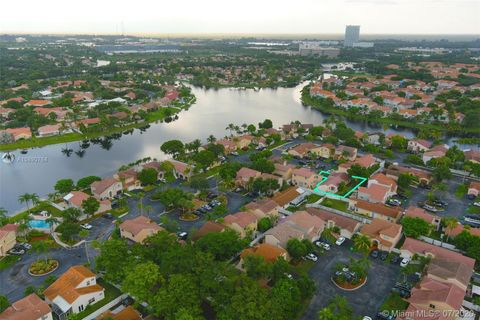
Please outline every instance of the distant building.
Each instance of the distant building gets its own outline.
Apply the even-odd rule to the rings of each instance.
[[[356,25],[347,25],[346,28],[345,33],[344,46],[347,47],[353,47],[354,44],[359,42],[360,30],[360,26]]]
[[[304,56],[309,55],[327,56],[328,57],[333,58],[337,57],[340,53],[340,49],[338,48],[324,46],[318,42],[304,42],[299,45],[299,54]]]

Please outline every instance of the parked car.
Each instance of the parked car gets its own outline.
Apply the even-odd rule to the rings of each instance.
[[[444,208],[448,206],[448,203],[442,200],[437,199],[433,201],[433,203],[436,207],[437,206]]]
[[[311,253],[310,253],[308,254],[307,254],[305,258],[312,261],[316,262],[318,259],[318,258],[315,254]]]
[[[475,206],[480,207],[480,202],[473,202],[473,206]]]
[[[370,254],[371,257],[376,259],[379,255],[379,251],[377,250],[372,250]]]
[[[238,152],[231,152],[231,155],[236,156],[240,155],[239,154]]]
[[[400,261],[400,265],[401,267],[405,267],[410,263],[410,259],[408,258],[403,258],[401,262]]]
[[[215,198],[219,196],[217,194],[213,192],[209,192],[207,195],[207,199],[208,199],[210,200]]]
[[[391,198],[391,200],[390,198],[387,202],[387,204],[394,206],[400,206],[402,204],[400,200]]]
[[[421,207],[424,209],[431,212],[435,213],[439,211],[438,209],[430,205],[426,204],[425,204]]]
[[[319,247],[325,249],[323,250],[329,251],[330,249],[330,245],[326,243],[319,241],[318,240],[315,244]]]
[[[204,205],[203,208],[208,211],[211,211],[212,209],[212,207],[208,205]]]
[[[110,213],[106,213],[102,215],[103,218],[111,220],[115,217]]]
[[[376,319],[383,320],[393,320],[397,318],[393,315],[394,314],[390,315],[384,312],[378,312],[376,316]]]
[[[186,240],[188,236],[188,233],[186,232],[179,232],[178,231],[177,236],[180,240]]]
[[[388,256],[388,252],[384,251],[381,251],[379,256],[382,261],[385,261],[386,260]]]
[[[87,223],[83,224],[81,224],[80,227],[86,230],[91,230],[93,228],[92,225],[91,225]]]
[[[9,254],[14,255],[21,255],[25,254],[25,250],[23,249],[22,249],[13,248],[6,252]]]
[[[21,243],[16,244],[20,246],[25,250],[30,250],[32,247],[32,245],[28,243],[23,242]]]
[[[342,245],[345,241],[346,240],[344,236],[343,238],[342,236],[338,238],[335,243],[337,244],[335,245]]]
[[[391,259],[391,263],[393,264],[397,264],[400,260],[400,257],[396,255],[393,255]]]

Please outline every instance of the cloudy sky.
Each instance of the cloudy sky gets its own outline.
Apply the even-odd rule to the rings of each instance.
[[[480,34],[480,0],[287,0],[128,0],[86,0],[80,1],[58,0],[1,0],[0,7],[1,14],[0,25],[0,33],[77,33],[108,34],[121,32],[122,26],[126,34],[141,33],[170,34],[179,33],[274,33],[281,34],[292,33],[333,34],[343,33],[346,24],[359,24],[363,34]]]

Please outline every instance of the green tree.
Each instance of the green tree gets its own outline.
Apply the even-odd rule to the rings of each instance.
[[[296,238],[293,238],[287,241],[287,251],[292,258],[297,260],[303,257],[308,253],[306,245],[303,242]]]
[[[201,190],[205,190],[209,188],[209,184],[207,179],[202,177],[192,177],[190,181],[190,187],[194,189]]]
[[[122,289],[132,295],[140,301],[145,301],[148,303],[152,303],[153,301],[152,297],[154,296],[159,286],[163,285],[164,280],[160,272],[159,266],[152,262],[147,261],[127,270],[122,285]]]
[[[83,178],[82,178],[77,181],[77,188],[82,189],[84,189],[90,187],[91,184],[96,181],[100,181],[101,179],[100,177],[96,176],[88,176]]]
[[[269,272],[270,268],[269,264],[268,264],[262,256],[258,256],[252,255],[251,254],[246,256],[243,259],[243,267],[249,277],[254,279],[258,279],[266,277]]]
[[[430,232],[432,229],[430,224],[424,220],[420,218],[416,217],[407,217],[403,217],[401,221],[401,226],[402,224],[404,234],[408,237],[419,238],[417,237],[424,236],[428,236]]]
[[[258,231],[263,232],[267,231],[268,230],[273,227],[273,223],[272,218],[268,217],[263,217],[258,221],[257,226]]]
[[[347,300],[344,296],[336,295],[330,302],[327,307],[321,310],[318,314],[319,320],[351,320],[353,315],[353,311]]]
[[[273,162],[263,158],[261,158],[252,163],[252,169],[265,173],[272,173],[275,169]]]
[[[138,178],[142,184],[143,185],[153,185],[155,184],[157,180],[158,174],[157,170],[154,168],[145,168],[141,170],[138,175]]]
[[[271,120],[269,119],[265,119],[264,121],[258,124],[259,128],[264,129],[268,129],[273,127],[273,124]]]
[[[223,232],[218,232],[210,233],[202,237],[195,242],[195,246],[199,249],[205,252],[211,253],[217,260],[227,260],[231,258],[238,253],[245,247],[245,243],[239,237],[237,233],[232,230],[226,230]]]
[[[0,313],[1,313],[7,309],[10,305],[9,301],[8,300],[5,295],[0,295]]]
[[[370,237],[366,236],[368,235],[358,234],[353,238],[354,248],[357,250],[361,252],[368,253],[369,250],[372,244]]]
[[[198,168],[205,170],[211,165],[213,164],[217,157],[214,153],[208,150],[203,150],[192,156],[192,158],[196,163]]]
[[[171,141],[167,141],[161,145],[160,149],[165,153],[174,157],[176,157],[179,155],[184,153],[184,145],[181,141],[177,140],[169,140]]]
[[[90,197],[83,201],[81,205],[83,210],[88,216],[92,216],[93,214],[97,212],[100,207],[100,203],[97,199],[93,197]]]
[[[399,187],[404,188],[402,189],[407,189],[411,184],[414,179],[412,175],[408,173],[402,173],[398,176],[398,180],[397,182]]]
[[[54,187],[55,190],[61,194],[65,194],[71,192],[74,188],[74,183],[72,179],[62,179],[57,181]]]
[[[124,239],[111,239],[100,244],[100,253],[95,260],[95,269],[104,273],[105,280],[115,283],[121,283],[125,277],[125,272],[132,261],[128,258],[131,257],[128,245]]]

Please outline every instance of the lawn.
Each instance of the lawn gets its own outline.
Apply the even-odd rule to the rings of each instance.
[[[474,214],[480,214],[480,207],[476,206],[470,205],[467,210],[469,212],[467,213]]]
[[[341,211],[346,212],[348,208],[348,204],[346,202],[334,199],[326,198],[325,198],[321,204],[324,206]]]
[[[105,288],[105,298],[102,300],[98,302],[93,305],[89,305],[85,310],[78,314],[78,319],[82,319],[99,309],[108,303],[116,298],[121,295],[121,291],[112,285],[106,282],[102,279],[97,279],[97,284],[98,284],[104,288]]]
[[[0,260],[0,271],[8,268],[17,262],[20,258],[20,256],[17,256],[9,255],[7,256],[6,256]]]
[[[60,217],[61,215],[61,211],[45,201],[42,201],[36,206],[27,211],[27,210],[17,214],[11,217],[9,220],[12,223],[18,222],[24,219],[31,213],[38,213],[42,211],[47,211],[51,214],[56,217]]]
[[[406,310],[409,304],[407,301],[403,300],[397,292],[392,292],[387,298],[380,308],[380,311],[399,311]]]
[[[314,194],[310,194],[307,198],[307,203],[309,203],[309,204],[317,202],[318,200],[322,198],[320,195]]]
[[[117,217],[118,217],[127,212],[128,212],[129,208],[130,207],[124,206],[126,207],[122,207],[113,209],[112,208],[109,212],[113,215]]]

